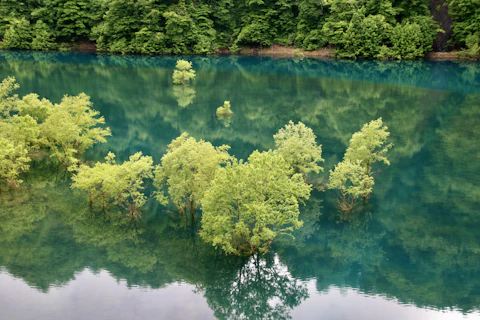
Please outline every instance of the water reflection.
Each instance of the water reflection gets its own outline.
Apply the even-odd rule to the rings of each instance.
[[[131,224],[121,218],[94,214],[89,211],[83,196],[71,191],[67,182],[60,180],[54,169],[33,168],[22,191],[0,194],[0,264],[8,273],[50,296],[56,287],[81,286],[86,268],[94,275],[108,270],[109,276],[132,290],[139,287],[161,292],[180,282],[186,282],[196,294],[212,310],[206,317],[281,319],[291,316],[311,318],[323,308],[312,306],[319,292],[324,297],[341,296],[340,291],[390,299],[393,305],[408,304],[440,310],[457,309],[466,314],[476,312],[480,304],[480,253],[479,202],[480,196],[479,93],[479,64],[415,62],[404,63],[299,61],[246,58],[193,58],[197,73],[194,92],[173,91],[170,80],[176,58],[137,57],[1,52],[0,76],[14,75],[22,87],[20,94],[32,91],[58,102],[63,94],[88,93],[112,129],[113,135],[108,143],[92,150],[87,157],[101,160],[110,149],[122,160],[137,151],[152,155],[157,163],[171,140],[185,130],[196,138],[211,141],[214,145],[229,144],[237,157],[246,158],[252,150],[273,148],[273,134],[290,120],[303,122],[313,128],[323,146],[326,171],[341,159],[352,133],[368,121],[381,117],[390,129],[394,147],[390,156],[392,165],[378,176],[369,206],[354,216],[340,217],[336,209],[336,196],[331,192],[315,192],[302,210],[301,218],[306,224],[295,233],[295,239],[281,239],[275,243],[272,255],[247,259],[227,257],[203,242],[196,235],[200,224],[171,218],[161,206],[151,201],[139,224]],[[227,126],[215,117],[215,108],[228,99],[235,105],[235,117]],[[22,291],[12,284],[11,295]],[[338,307],[347,309],[358,300]],[[341,316],[341,310],[336,311],[327,315]],[[10,280],[1,279],[2,286]]]

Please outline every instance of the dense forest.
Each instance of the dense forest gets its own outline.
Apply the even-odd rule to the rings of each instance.
[[[44,50],[68,50],[81,43],[94,42],[98,51],[118,53],[167,54],[211,54],[225,48],[234,53],[244,46],[264,48],[275,44],[311,50],[332,46],[337,57],[350,58],[409,59],[423,56],[432,50],[443,51],[460,48],[463,56],[478,57],[480,38],[480,0],[273,0],[200,0],[196,1],[176,0],[161,1],[157,0],[3,0],[0,4],[0,28],[1,46],[5,49]]]

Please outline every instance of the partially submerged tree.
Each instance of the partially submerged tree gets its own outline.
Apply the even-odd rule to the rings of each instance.
[[[184,85],[188,85],[190,81],[191,80],[195,78],[195,72],[192,68],[192,62],[191,62],[184,60],[178,60],[176,63],[176,70],[174,70],[173,76],[173,80],[174,84]]]
[[[349,160],[345,160],[335,165],[335,170],[330,170],[330,179],[328,187],[330,189],[336,189],[340,191],[339,208],[343,211],[350,211],[354,208],[356,200],[360,197],[365,197],[371,193],[374,182],[374,178],[365,174],[365,171],[359,162],[353,162]]]
[[[193,218],[194,212],[199,206],[216,173],[220,168],[220,166],[228,162],[231,158],[227,151],[230,147],[225,145],[218,147],[213,147],[211,143],[196,139],[188,136],[188,133],[184,133],[175,139],[168,145],[167,152],[161,159],[161,163],[155,170],[155,175],[154,184],[159,190],[156,197],[161,203],[166,205],[169,200],[175,204],[182,215],[189,209]],[[167,189],[168,196],[162,192],[165,186]]]
[[[383,126],[382,118],[379,119],[373,120],[369,123],[364,125],[360,131],[353,134],[350,140],[349,146],[345,154],[344,159],[354,162],[359,161],[361,165],[364,169],[364,173],[369,176],[372,176],[372,167],[378,162],[382,162],[387,165],[391,164],[386,157],[388,150],[394,146],[386,141],[390,134],[387,126]]]
[[[29,169],[29,163],[31,159],[28,156],[28,150],[24,145],[20,144],[16,144],[13,142],[0,136],[0,181],[2,181],[11,187],[18,187],[22,181],[19,179],[19,175]]]
[[[220,117],[230,116],[234,113],[231,110],[231,106],[230,101],[224,101],[224,105],[217,108],[216,113],[216,115]]]
[[[81,157],[85,150],[91,147],[98,142],[106,142],[105,137],[111,135],[110,129],[98,126],[105,123],[104,117],[98,117],[99,112],[91,108],[92,104],[89,97],[83,93],[76,96],[64,96],[60,104],[55,104],[47,118],[40,126],[41,134],[46,140],[46,144],[52,152],[51,156],[56,158],[63,166],[72,168],[79,163]]]
[[[299,201],[309,198],[311,187],[305,183],[301,174],[294,174],[293,170],[281,156],[270,151],[261,153],[256,151],[249,157],[247,162],[234,162],[219,170],[210,188],[205,194],[202,204],[203,211],[201,237],[206,241],[230,254],[241,255],[250,255],[257,251],[263,253],[267,252],[273,239],[277,236],[290,233],[301,226],[302,222],[298,220],[299,213]]]
[[[329,189],[336,189],[340,191],[341,196],[340,207],[342,210],[349,211],[353,209],[357,198],[362,197],[366,201],[370,196],[374,182],[374,178],[373,165],[379,162],[389,165],[390,163],[386,157],[386,153],[394,145],[387,143],[387,139],[390,134],[387,127],[383,126],[382,117],[364,125],[360,131],[353,134],[348,148],[344,156],[344,160],[335,166],[334,171],[330,170],[330,178]]]
[[[322,146],[317,144],[315,135],[312,129],[301,122],[294,124],[291,120],[285,127],[280,129],[277,134],[273,135],[275,142],[276,148],[275,152],[281,155],[289,165],[293,168],[295,173],[299,173],[306,177],[310,172],[318,173],[324,169],[317,163],[325,161],[322,157]]]
[[[141,217],[140,210],[148,199],[144,192],[145,186],[145,180],[153,178],[153,159],[149,156],[143,156],[141,152],[135,154],[122,164],[117,164],[115,160],[115,154],[110,152],[105,158],[106,162],[104,163],[97,162],[93,167],[83,165],[78,168],[76,173],[72,178],[73,181],[72,188],[83,190],[88,192],[89,202],[92,207],[108,212],[114,206],[118,206],[127,211],[131,219]]]

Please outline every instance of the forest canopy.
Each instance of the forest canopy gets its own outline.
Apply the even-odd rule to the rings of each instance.
[[[452,44],[465,50],[471,56],[478,55],[478,45],[480,34],[478,11],[480,0],[446,0],[434,8],[433,1],[425,0],[406,1],[390,0],[281,0],[275,1],[251,0],[243,1],[221,0],[217,1],[205,0],[196,1],[120,0],[107,1],[103,0],[29,0],[25,1],[5,0],[0,3],[0,28],[1,46],[5,49],[39,50],[68,49],[67,43],[76,44],[87,41],[94,41],[98,51],[122,53],[163,54],[213,54],[219,49],[229,49],[234,52],[245,46],[267,47],[275,44],[311,50],[329,46],[334,48],[337,57],[352,58],[411,59],[423,56],[431,51],[438,32],[443,32],[433,18],[444,20],[440,13],[442,8],[448,6],[448,16],[453,22],[453,35]],[[450,44],[437,49],[442,51],[452,48]]]

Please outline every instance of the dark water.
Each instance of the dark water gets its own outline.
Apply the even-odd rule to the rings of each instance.
[[[341,159],[351,135],[365,123],[381,117],[389,128],[394,147],[389,155],[391,166],[377,176],[372,198],[366,211],[350,217],[339,217],[334,192],[314,193],[302,211],[303,228],[297,231],[295,240],[279,239],[270,253],[262,257],[243,258],[225,257],[195,236],[199,226],[168,215],[165,209],[152,200],[139,223],[132,224],[89,213],[83,195],[71,191],[67,183],[56,173],[34,165],[22,191],[1,195],[0,203],[0,319],[284,319],[457,319],[480,318],[480,64],[473,63],[433,62],[348,62],[257,58],[191,57],[197,76],[192,91],[173,89],[171,77],[176,58],[0,52],[0,78],[14,75],[21,86],[20,95],[34,92],[57,103],[64,94],[87,93],[112,130],[108,144],[98,145],[86,154],[89,160],[101,160],[111,149],[121,160],[138,151],[152,155],[157,163],[171,140],[185,131],[196,138],[233,146],[230,152],[243,159],[256,149],[265,150],[273,147],[273,134],[290,120],[303,122],[312,128],[323,146],[326,172]],[[218,121],[214,111],[226,100],[231,101],[234,115],[230,122]]]

